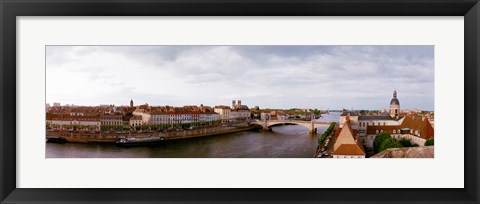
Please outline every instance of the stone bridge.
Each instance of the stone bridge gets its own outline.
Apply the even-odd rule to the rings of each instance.
[[[271,127],[275,125],[286,124],[291,124],[300,125],[308,128],[310,133],[312,133],[312,134],[317,132],[317,127],[328,127],[330,124],[330,122],[318,122],[313,120],[309,121],[295,120],[260,120],[256,121],[251,121],[250,124],[255,124],[260,125],[262,126],[264,130],[271,130]]]

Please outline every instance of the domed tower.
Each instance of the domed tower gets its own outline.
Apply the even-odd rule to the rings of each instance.
[[[397,94],[396,90],[394,90],[393,95],[393,97],[390,103],[390,114],[389,114],[391,118],[399,118],[400,110],[400,104],[398,99],[397,98]]]

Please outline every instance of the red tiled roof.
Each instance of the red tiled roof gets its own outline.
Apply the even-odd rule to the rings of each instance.
[[[134,116],[129,119],[131,120],[142,120],[142,116],[138,115],[134,115]]]
[[[79,116],[61,115],[57,114],[55,115],[47,114],[46,120],[50,120],[65,121],[100,121],[100,117],[96,116]]]
[[[334,155],[365,155],[363,148],[362,148],[357,144],[342,144],[334,151]]]
[[[395,126],[368,126],[367,129],[367,134],[377,134],[377,129],[380,133],[382,130],[390,134],[392,134],[394,129],[395,130],[399,130],[405,128],[413,129],[414,131],[418,130],[420,133],[420,138],[427,139],[434,137],[434,129],[428,120],[428,119],[420,117],[416,117],[411,115],[407,115],[404,119],[401,125]]]

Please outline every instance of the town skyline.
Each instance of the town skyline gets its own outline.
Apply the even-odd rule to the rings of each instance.
[[[72,104],[82,106],[96,106],[104,104],[127,105],[131,98],[138,104],[181,106],[188,105],[229,105],[230,99],[240,99],[251,108],[256,106],[273,109],[312,108],[337,110],[344,109],[382,110],[390,99],[392,90],[397,89],[404,109],[434,110],[434,87],[433,46],[47,46],[46,67],[46,103]]]
[[[337,111],[346,110],[351,110],[358,111],[362,110],[371,111],[375,111],[388,110],[388,107],[373,109],[366,109],[351,107],[346,107],[338,109],[326,108],[325,109],[317,107],[294,107],[280,108],[264,107],[260,107],[259,105],[259,109],[285,110],[294,109],[305,109],[332,110],[339,110]],[[45,104],[52,108],[57,103],[61,106],[76,106],[80,107],[81,106],[88,107],[111,106],[111,105],[119,107],[127,107],[131,105],[129,103],[121,104],[105,103],[107,104],[70,104],[66,103],[66,104],[60,102],[54,101],[56,102],[48,102]],[[155,106],[159,107],[166,106],[174,107],[197,106],[207,106],[211,107],[220,106],[232,106],[229,104],[192,104],[186,104],[176,105],[164,104],[144,103],[140,103],[142,104],[135,103],[135,107],[142,105],[148,104],[150,106]],[[433,112],[435,110],[427,110],[416,108],[410,108],[406,110],[412,110],[417,109],[423,111],[431,111]],[[254,108],[257,106],[243,103],[246,105],[250,108]],[[131,101],[135,102],[132,98]]]

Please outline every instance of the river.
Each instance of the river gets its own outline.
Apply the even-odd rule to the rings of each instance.
[[[95,144],[73,143],[58,144],[54,143],[46,143],[46,157],[49,158],[312,158],[316,148],[318,136],[322,134],[327,127],[321,127],[317,129],[317,135],[310,135],[306,127],[295,125],[283,125],[273,127],[271,132],[261,130],[247,131],[220,135],[168,141],[163,144],[154,146],[126,147],[118,147],[114,144]],[[318,119],[316,121],[329,122],[337,122],[339,113],[333,112]]]

